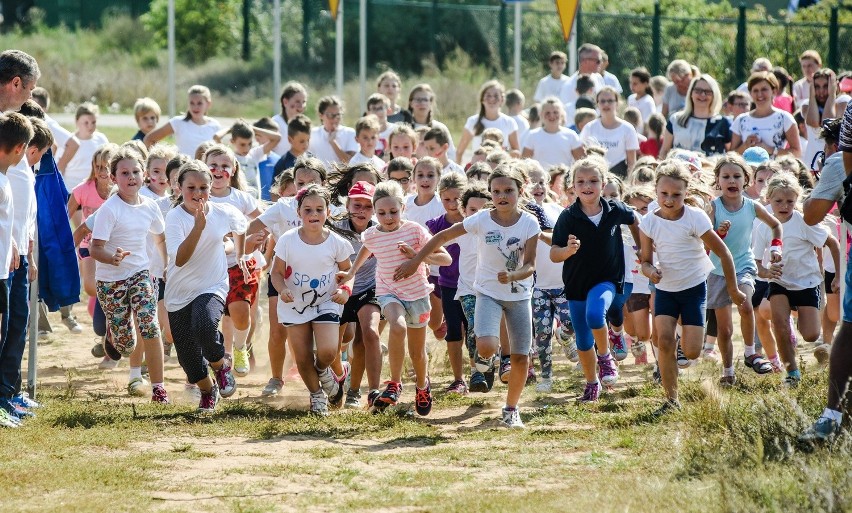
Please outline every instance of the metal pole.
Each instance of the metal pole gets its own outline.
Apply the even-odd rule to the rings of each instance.
[[[738,26],[736,40],[736,55],[735,76],[738,82],[744,81],[746,74],[746,60],[747,50],[746,46],[747,42],[746,35],[747,26],[746,13],[746,5],[741,3],[738,8]]]
[[[520,89],[521,63],[521,36],[522,14],[522,2],[515,2],[514,39],[514,86],[516,89]]]
[[[342,98],[343,94],[344,83],[343,70],[343,27],[344,1],[340,0],[338,8],[336,23],[336,47],[335,51],[336,67],[336,92],[338,97]]]
[[[571,75],[577,71],[578,62],[577,61],[577,25],[578,21],[577,20],[579,16],[575,15],[572,25],[567,51],[569,60],[568,67],[568,74]]]
[[[175,79],[175,53],[176,49],[175,42],[175,0],[169,0],[168,5],[168,81],[168,109],[170,117],[175,116],[176,112]]]
[[[274,47],[273,58],[273,91],[272,98],[277,100],[281,87],[281,0],[274,0],[273,25],[273,43]],[[281,106],[274,99],[273,112],[277,111]]]
[[[832,6],[830,13],[830,19],[828,39],[828,63],[830,68],[835,70],[839,68],[839,56],[838,33],[839,29],[838,24],[838,6]]]
[[[366,83],[366,64],[367,42],[367,0],[360,0],[359,11],[359,71],[360,93],[360,108],[359,112],[366,112],[366,98],[367,94]]]
[[[249,37],[250,35],[250,24],[251,2],[250,0],[243,0],[242,13],[243,18],[242,37],[242,59],[245,61],[249,61],[251,57],[251,50]]]
[[[654,7],[654,16],[652,20],[652,51],[651,62],[652,60],[651,70],[652,74],[656,75],[660,74],[661,62],[661,7],[659,2],[655,2]]]
[[[39,306],[38,301],[39,293],[39,281],[38,278],[30,284],[30,295],[29,299],[30,307],[30,314],[28,344],[29,344],[28,353],[27,392],[33,400],[36,400],[37,386],[36,387],[37,373],[37,345],[39,314]],[[37,261],[39,252],[38,243],[38,228],[36,223],[35,234],[33,240],[33,259]]]

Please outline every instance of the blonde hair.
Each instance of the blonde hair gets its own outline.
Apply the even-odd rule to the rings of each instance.
[[[98,162],[104,163],[109,168],[113,156],[119,151],[119,146],[114,143],[107,143],[96,150],[92,158],[92,165],[90,174],[86,181],[93,181],[97,179],[96,174],[97,176],[96,167]]]
[[[692,175],[689,170],[687,164],[683,161],[678,159],[664,160],[656,169],[656,179],[655,184],[658,184],[662,177],[666,177],[683,181],[687,188],[692,184]]]
[[[246,190],[247,186],[240,168],[240,166],[232,149],[222,144],[214,144],[204,153],[202,161],[207,165],[209,158],[223,155],[227,156],[231,162],[233,172],[230,177],[230,186],[239,190]]]
[[[150,169],[151,163],[155,160],[165,160],[167,163],[179,153],[175,146],[163,143],[157,143],[148,149],[148,156],[146,162],[146,170]]]
[[[401,206],[405,204],[405,194],[400,184],[394,180],[382,181],[377,185],[372,200],[374,205],[379,199],[386,198],[394,198]]]
[[[190,87],[187,92],[187,96],[190,97],[194,95],[199,95],[205,98],[207,101],[212,103],[212,96],[209,88],[205,86],[196,84]],[[191,113],[188,109],[183,119],[186,121],[190,120],[192,117]]]
[[[798,178],[791,173],[785,172],[781,172],[774,175],[768,182],[766,188],[766,198],[770,199],[775,192],[786,190],[795,192],[798,198],[801,198],[803,194],[803,190],[799,183]]]
[[[608,173],[608,164],[604,158],[597,156],[587,156],[573,163],[570,172],[570,184],[573,186],[577,172],[581,170],[591,170],[597,172],[602,183],[606,181],[606,177]]]
[[[141,116],[150,112],[155,114],[158,119],[161,115],[161,109],[157,102],[151,98],[147,97],[136,99],[134,106],[134,115],[137,122],[138,122]]]
[[[440,179],[437,190],[439,194],[449,189],[458,189],[461,191],[466,186],[467,182],[466,176],[458,173],[452,172],[445,175]]]

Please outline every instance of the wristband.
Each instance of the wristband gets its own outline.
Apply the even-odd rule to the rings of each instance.
[[[718,230],[716,230],[716,234],[721,238],[719,239],[723,239],[727,236],[728,232],[720,233],[720,231]]]
[[[779,248],[783,247],[783,243],[781,239],[777,239],[777,238],[771,240],[770,246]]]
[[[352,294],[352,290],[349,286],[344,284],[338,287],[340,290],[344,290],[345,291],[351,296]]]

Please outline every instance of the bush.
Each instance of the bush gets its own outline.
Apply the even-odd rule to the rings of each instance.
[[[233,52],[240,45],[241,0],[175,0],[175,34],[176,50],[182,61],[191,64],[198,63],[221,54]],[[152,33],[154,42],[162,48],[167,48],[168,16],[168,0],[152,0],[150,11],[141,17],[146,28]]]

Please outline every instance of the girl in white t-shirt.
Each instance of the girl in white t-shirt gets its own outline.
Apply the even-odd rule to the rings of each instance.
[[[251,319],[257,308],[257,294],[259,287],[260,269],[256,267],[256,257],[249,257],[256,248],[260,247],[267,234],[260,232],[247,236],[244,258],[250,261],[251,273],[247,276],[240,270],[235,250],[228,251],[226,255],[229,267],[230,289],[226,299],[226,311],[228,316],[223,321],[223,331],[225,335],[225,347],[229,350],[233,347],[234,371],[237,376],[245,376],[250,370],[250,348],[248,344],[251,334]],[[224,145],[216,144],[205,152],[203,159],[210,169],[213,179],[210,190],[210,201],[216,203],[227,203],[238,209],[250,221],[261,215],[255,196],[245,191],[245,185],[239,165],[232,150]]]
[[[609,170],[621,178],[626,179],[627,171],[633,168],[639,146],[638,138],[635,128],[629,123],[617,117],[619,101],[619,94],[611,87],[605,86],[597,93],[596,101],[600,111],[600,118],[590,122],[583,127],[580,137],[585,144],[593,144],[601,146],[607,151],[605,157],[609,165]]]
[[[506,403],[502,411],[502,423],[509,428],[524,428],[518,409],[519,398],[526,382],[532,338],[532,316],[531,303],[537,244],[541,230],[535,217],[522,209],[518,202],[525,183],[525,177],[515,162],[507,162],[497,166],[488,181],[494,204],[494,209],[481,211],[440,232],[413,258],[396,270],[396,278],[412,275],[422,261],[436,249],[465,234],[472,234],[476,240],[478,263],[474,287],[476,294],[475,326],[477,350],[476,368],[481,372],[493,372],[494,360],[500,346],[501,320],[504,316],[509,336],[512,371],[509,376]]]
[[[67,190],[71,191],[78,185],[85,181],[92,168],[92,160],[97,150],[109,142],[104,134],[96,130],[99,111],[97,106],[86,101],[78,107],[75,116],[76,130],[73,136],[66,143],[64,151],[57,165],[63,176]]]
[[[628,316],[625,320],[625,329],[631,338],[630,350],[634,357],[637,365],[648,364],[647,352],[651,339],[651,292],[648,279],[641,271],[641,266],[636,252],[639,247],[631,238],[630,255],[629,261],[627,251],[625,251],[625,263],[627,267],[625,271],[632,275],[633,283],[633,289],[627,301],[626,306]],[[654,199],[654,190],[650,187],[638,187],[626,191],[623,198],[625,203],[634,209],[636,216],[641,220],[648,212],[648,206]]]
[[[338,376],[331,370],[331,363],[338,357],[340,316],[343,306],[351,295],[353,279],[336,281],[338,271],[348,271],[351,266],[349,258],[353,251],[351,244],[337,233],[335,227],[328,222],[330,199],[328,191],[320,185],[311,184],[296,194],[297,210],[302,226],[286,231],[276,243],[276,254],[271,275],[272,283],[279,292],[278,321],[287,326],[290,343],[299,372],[310,394],[310,407],[312,414],[327,415],[329,403],[333,406],[341,405],[344,392],[343,385],[349,371],[349,364],[344,362],[342,375]]]
[[[291,81],[284,84],[280,97],[281,113],[272,117],[272,119],[279,127],[279,132],[282,136],[273,151],[277,154],[283,157],[290,150],[291,146],[289,139],[286,135],[289,121],[296,116],[304,113],[308,98],[308,94],[305,86],[298,82]]]
[[[741,305],[747,298],[738,288],[734,260],[721,238],[717,235],[707,214],[701,209],[684,204],[692,175],[683,161],[675,159],[663,163],[657,169],[656,189],[658,208],[644,217],[640,222],[641,238],[640,246],[642,271],[655,286],[654,311],[654,330],[657,335],[658,365],[667,401],[655,414],[662,414],[681,407],[678,398],[675,330],[680,319],[682,327],[681,347],[688,360],[699,357],[703,342],[707,294],[706,279],[713,266],[705,250],[705,246],[720,257],[728,291],[734,304]]]
[[[632,94],[627,99],[629,107],[636,107],[640,111],[643,120],[648,121],[653,114],[657,112],[656,105],[653,95],[653,91],[650,86],[651,75],[645,67],[632,69],[630,77],[630,87]]]
[[[423,84],[415,85],[409,93],[408,104],[408,110],[411,114],[414,128],[427,127],[430,129],[435,128],[441,128],[449,136],[447,156],[450,160],[456,160],[456,149],[450,132],[445,124],[434,119],[435,104],[436,102],[434,92],[429,84]]]
[[[787,173],[779,173],[768,182],[766,194],[773,214],[783,225],[782,241],[784,252],[780,263],[770,264],[769,251],[778,244],[765,226],[758,226],[755,243],[755,248],[763,258],[759,265],[761,274],[770,278],[769,297],[772,314],[772,324],[778,350],[787,372],[784,383],[789,386],[797,386],[802,378],[796,359],[796,350],[791,341],[790,315],[792,307],[796,307],[798,312],[798,330],[806,341],[813,342],[819,337],[821,329],[819,314],[821,293],[820,284],[825,280],[813,249],[827,247],[830,251],[835,268],[839,268],[840,247],[838,242],[823,225],[808,226],[797,208],[802,190],[795,177]],[[838,288],[840,277],[836,275],[831,288]]]
[[[402,187],[394,181],[387,181],[379,184],[373,196],[374,211],[378,224],[365,230],[361,236],[363,244],[348,274],[340,278],[349,282],[372,254],[376,260],[376,297],[389,326],[388,352],[390,372],[390,381],[382,394],[373,401],[372,408],[376,412],[397,404],[402,391],[401,380],[406,340],[415,375],[415,409],[420,416],[428,415],[432,406],[431,384],[428,374],[428,357],[426,350],[425,330],[430,314],[429,296],[433,287],[427,280],[428,270],[420,264],[426,259],[433,265],[448,265],[452,262],[449,254],[443,247],[435,246],[412,266],[411,272],[403,277],[396,275],[398,266],[415,257],[417,251],[421,251],[431,236],[425,227],[413,221],[402,220],[406,206]]]
[[[200,390],[199,412],[212,412],[220,396],[229,397],[236,392],[237,385],[232,372],[232,360],[226,353],[218,327],[225,307],[225,300],[229,287],[224,238],[228,234],[233,240],[241,273],[248,274],[250,270],[242,256],[246,218],[231,205],[210,203],[209,198],[212,176],[207,166],[199,161],[192,160],[182,165],[177,173],[180,195],[177,206],[166,215],[166,242],[169,258],[167,271],[168,281],[164,297],[165,306],[169,316],[177,356],[189,383],[197,385]],[[208,368],[212,369],[215,379],[210,378]]]
[[[480,108],[479,113],[468,118],[465,124],[463,133],[459,144],[456,150],[456,161],[461,165],[464,152],[472,141],[475,151],[480,145],[482,132],[487,128],[498,128],[504,136],[504,147],[516,156],[520,151],[517,123],[510,117],[504,114],[500,110],[505,100],[505,88],[499,81],[491,80],[482,85],[479,96]]]
[[[119,190],[99,208],[92,235],[90,253],[96,262],[97,297],[105,313],[111,337],[105,344],[106,350],[115,349],[123,356],[131,356],[136,345],[135,324],[141,335],[152,385],[152,401],[168,403],[168,396],[163,385],[163,349],[157,317],[155,289],[150,276],[146,234],[152,233],[164,262],[165,256],[164,220],[158,206],[151,200],[140,195],[139,191],[143,185],[143,165],[137,152],[126,148],[117,152],[110,164],[110,173]]]
[[[173,117],[164,125],[148,133],[144,139],[144,143],[149,147],[166,137],[173,134],[179,153],[192,157],[195,155],[197,149],[202,143],[213,140],[215,134],[219,131],[221,127],[218,121],[206,116],[212,103],[212,97],[209,89],[201,85],[194,85],[188,89],[188,109],[185,115]]]
[[[564,164],[570,166],[576,160],[585,156],[583,144],[576,132],[564,126],[565,113],[563,104],[557,97],[546,97],[541,106],[542,127],[531,130],[526,138],[523,151],[522,158],[532,158],[539,162],[544,169],[549,169],[553,166]]]

